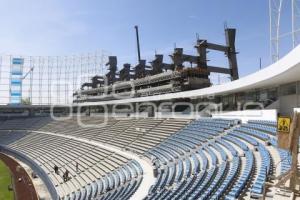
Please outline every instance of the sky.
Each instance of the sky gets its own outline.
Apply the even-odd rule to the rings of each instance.
[[[196,33],[202,38],[212,42],[224,44],[224,24],[237,30],[236,48],[239,53],[237,57],[241,77],[259,70],[259,58],[261,58],[263,68],[271,63],[270,54],[268,0],[183,0],[78,0],[0,0],[0,22],[1,26],[0,37],[0,54],[54,56],[77,55],[98,50],[104,50],[110,54],[118,56],[119,68],[126,62],[133,64],[137,62],[137,51],[135,39],[134,25],[139,25],[142,57],[150,61],[154,56],[155,52],[165,55],[165,61],[170,63],[169,56],[175,47],[183,47],[185,53],[197,53],[193,46],[196,40]],[[289,32],[291,28],[290,5],[284,0],[281,28],[281,34]],[[223,55],[211,51],[208,56],[210,64],[226,66],[227,62]],[[291,37],[287,36],[281,40],[281,57],[291,49]]]

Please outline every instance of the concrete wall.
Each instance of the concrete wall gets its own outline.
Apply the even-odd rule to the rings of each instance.
[[[280,104],[279,100],[278,100],[274,102],[265,108],[266,109],[274,109],[279,110],[280,106]]]
[[[281,115],[291,115],[293,113],[293,109],[300,106],[300,95],[289,95],[285,96],[280,96],[279,99],[279,103],[280,107],[279,112]]]

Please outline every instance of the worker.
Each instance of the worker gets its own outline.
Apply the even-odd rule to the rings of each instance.
[[[76,171],[78,174],[79,170],[79,165],[77,161],[76,163]]]
[[[63,175],[63,178],[64,182],[68,181],[69,179],[69,172],[67,169]]]
[[[63,173],[63,179],[65,183],[66,181],[66,173]]]
[[[59,169],[57,165],[55,165],[54,168],[55,173],[58,175],[59,175]]]
[[[66,175],[66,181],[70,180],[69,179],[69,171],[67,169],[65,173]]]

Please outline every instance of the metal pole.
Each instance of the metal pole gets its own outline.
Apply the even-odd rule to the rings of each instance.
[[[32,104],[34,100],[33,99],[33,81],[35,76],[34,71],[32,71],[31,84],[31,92]],[[33,66],[35,69],[35,60],[33,56],[32,60],[33,58],[32,63],[33,61]]]
[[[281,13],[282,3],[283,0],[269,0],[269,16],[270,40],[270,53],[272,61],[272,62],[276,62],[279,58],[279,41],[280,35],[279,37]]]
[[[260,71],[262,68],[262,61],[260,57],[259,61]]]
[[[54,64],[53,59],[53,57],[49,57],[48,60],[49,58],[49,67],[48,65],[50,73],[48,75],[48,91],[49,89],[48,93],[49,91],[48,102],[50,106],[52,103],[52,84],[51,86],[52,82],[52,77],[53,65],[54,67],[53,62]]]
[[[138,26],[137,25],[134,27],[136,31],[136,39],[137,43],[138,57],[138,62],[139,64],[141,60],[140,47],[139,37]]]
[[[74,92],[76,88],[76,76],[77,78],[76,74],[77,70],[75,63],[75,57],[73,54],[72,59],[72,71],[73,69],[72,73],[73,71],[72,75],[73,74],[72,78],[73,82],[73,85],[72,92]]]
[[[295,0],[291,0],[292,12],[292,43],[294,49],[295,46]]]
[[[64,64],[65,68],[64,66],[65,73],[63,74],[65,75],[64,80],[65,88],[64,86],[64,91],[65,95],[64,102],[67,103],[67,88],[68,80],[67,76],[68,70],[68,66],[67,62],[69,61],[67,61],[68,59],[66,55],[64,61],[65,63]]]
[[[98,75],[97,70],[97,53],[98,53],[96,49],[94,57],[94,68],[93,70],[94,72],[93,71],[94,75]]]
[[[69,101],[69,94],[70,96],[69,92],[69,88],[71,84],[70,81],[71,66],[70,63],[71,65],[70,58],[71,60],[70,56],[68,56],[67,61],[68,66],[67,70],[68,68],[67,75],[67,81],[66,88],[67,92],[66,90],[67,98],[66,102],[68,105]]]
[[[83,55],[81,55],[80,58],[80,83],[81,85],[84,81],[84,80],[83,77],[84,79],[83,74]]]
[[[23,94],[23,80],[24,79],[20,78],[21,83],[20,86],[20,94],[21,102],[22,104]],[[21,72],[23,76],[24,67],[25,63],[25,58],[23,58],[23,64],[19,67],[21,67]],[[21,55],[20,57],[22,58]]]
[[[280,22],[281,14],[282,0],[280,0],[279,3],[278,12],[277,23],[276,30],[277,28],[276,33],[276,61],[280,60],[279,59],[279,39],[280,35],[279,37],[280,31]]]
[[[102,49],[101,54],[101,73],[100,71],[102,77],[104,74],[104,53]]]
[[[12,68],[12,57],[10,54],[10,65],[9,63],[10,67],[9,76],[10,74],[9,81],[9,103],[11,103],[11,82],[12,74],[11,76]]]
[[[59,77],[60,79],[59,74],[59,58],[57,55],[56,60],[56,71],[57,69],[56,74],[57,74],[56,79],[56,86],[57,84],[56,91],[57,89],[56,94],[57,92],[56,102],[58,105],[59,101],[60,92],[59,87]]]
[[[30,83],[29,90],[29,96],[31,104],[33,104],[33,97],[32,93],[33,81],[33,63],[32,56],[30,56],[30,71],[31,69],[30,76],[30,81],[29,85]]]
[[[272,40],[273,42],[272,37],[272,5],[271,1],[273,0],[269,0],[269,29],[270,45],[270,55],[272,63],[273,61],[273,55]]]
[[[296,47],[299,42],[299,34],[300,28],[299,30],[300,21],[299,23],[300,17],[300,10],[299,5],[300,7],[300,1],[298,0],[291,0],[292,12],[292,40],[293,48]]]
[[[88,73],[87,71],[88,77],[88,82],[91,77],[91,55],[92,54],[88,53],[88,58],[87,56],[88,62],[87,60],[87,65]]]
[[[42,84],[41,75],[42,71],[41,73],[41,58],[40,55],[38,61],[39,75],[39,93],[38,91],[39,97],[39,105],[41,105],[41,95],[42,97],[41,92],[41,87],[42,89],[41,84]]]

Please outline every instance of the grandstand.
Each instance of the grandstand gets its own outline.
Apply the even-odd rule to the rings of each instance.
[[[300,64],[299,56],[300,48],[299,46],[278,62],[262,70],[243,78],[221,85],[189,91],[152,96],[128,98],[118,100],[76,103],[69,106],[60,105],[56,106],[36,105],[2,106],[0,121],[0,152],[19,162],[31,176],[38,196],[42,199],[131,199],[227,199],[292,199],[298,195],[297,190],[293,190],[285,184],[278,186],[281,178],[292,169],[293,155],[290,150],[279,148],[276,117],[283,114],[290,115],[299,105],[299,76]],[[228,100],[241,91],[254,91],[265,98],[274,97],[270,102],[260,99],[247,109],[238,110],[236,107],[238,102],[244,105],[249,96],[244,99],[239,96],[233,101]],[[218,113],[214,103],[222,103],[225,111]],[[203,96],[209,96],[214,93],[215,99],[207,98],[208,102],[203,103]],[[36,185],[37,179],[41,184]]]
[[[225,27],[225,45],[220,45],[197,38],[196,45],[197,55],[190,55],[183,53],[183,49],[175,47],[171,57],[172,63],[163,63],[163,55],[157,54],[149,67],[139,56],[138,64],[132,68],[127,62],[118,72],[117,56],[106,56],[103,52],[79,56],[51,57],[38,57],[2,56],[0,64],[0,86],[6,85],[4,97],[0,95],[0,159],[4,158],[11,162],[13,184],[11,189],[18,198],[16,183],[24,184],[34,199],[73,200],[217,200],[251,199],[284,200],[300,199],[300,157],[299,153],[300,117],[300,45],[276,62],[245,77],[239,77],[235,45],[235,29]],[[228,67],[211,66],[207,57],[208,50],[222,51],[228,60]],[[210,79],[210,73],[220,73],[228,75],[230,82],[214,85]],[[101,70],[107,60],[108,73]],[[283,118],[287,119],[282,125],[278,122]],[[9,67],[10,71],[2,71],[3,67]],[[285,130],[280,130],[280,126],[284,126]]]
[[[127,199],[134,194],[143,179],[143,170],[138,162],[106,149],[70,138],[68,136],[94,141],[137,154],[153,163],[153,167],[157,172],[157,178],[155,184],[151,186],[145,199],[216,199],[255,198],[262,197],[264,190],[264,182],[269,180],[270,175],[277,176],[287,171],[291,166],[291,157],[290,153],[277,147],[276,126],[275,121],[249,120],[247,124],[237,120],[214,119],[208,118],[194,120],[187,119],[125,118],[109,118],[107,124],[101,128],[95,127],[84,128],[77,126],[74,118],[57,122],[47,117],[38,118],[25,118],[27,126],[24,126],[24,119],[2,120],[0,126],[1,132],[0,137],[1,149],[10,154],[15,154],[34,163],[34,166],[45,173],[43,179],[53,187],[52,196],[63,199],[91,199],[95,198],[104,199]],[[94,117],[84,117],[83,121],[91,124],[103,122],[104,118]],[[70,171],[70,180],[65,183],[61,177],[65,169]],[[59,174],[55,174],[53,167],[56,164],[59,168]],[[77,161],[79,165],[79,172],[74,168]],[[272,191],[266,191],[272,195]]]
[[[276,119],[280,112],[289,116],[300,103],[296,101],[299,97],[299,57],[300,47],[296,47],[292,52],[276,63],[251,75],[226,84],[200,89],[169,94],[107,101],[75,103],[68,107],[61,105],[54,107],[42,105],[1,106],[2,114],[0,120],[0,151],[27,167],[28,174],[32,173],[33,184],[37,178],[43,185],[35,188],[39,198],[59,199],[170,199],[267,199],[291,199],[299,194],[287,187],[276,187],[280,180],[275,177],[284,176],[292,167],[292,152],[278,147],[277,126]],[[272,87],[279,91],[267,106],[261,101],[263,108],[253,107],[237,111],[235,101],[228,102],[228,97],[236,95],[240,90],[249,91],[266,92],[267,96],[273,95]],[[208,103],[218,103],[214,101],[203,104],[200,100],[203,95],[210,96],[213,92],[218,100],[225,105],[225,112],[217,113],[217,109]],[[283,88],[293,88],[297,88],[285,94]],[[241,104],[248,103],[239,97]],[[131,104],[133,109],[128,109],[127,104]],[[171,100],[172,104],[167,104],[167,100]],[[115,110],[112,106],[121,107]],[[155,105],[161,106],[156,110]]]

